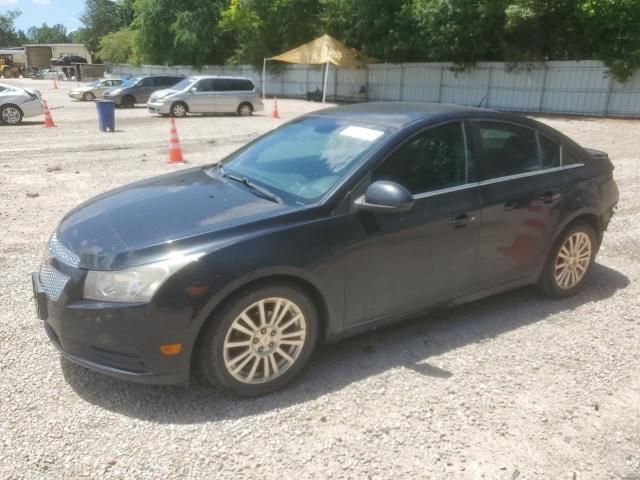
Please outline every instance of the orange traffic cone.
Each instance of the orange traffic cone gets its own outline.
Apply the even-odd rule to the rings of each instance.
[[[171,125],[169,145],[169,157],[167,163],[174,164],[186,163],[186,161],[183,157],[179,139],[178,137],[177,130],[174,118],[171,118]]]
[[[274,96],[274,100],[272,114],[272,118],[276,119],[280,118],[279,116],[277,102],[277,97]]]
[[[56,126],[53,121],[51,115],[48,105],[46,101],[47,100],[43,100],[43,107],[45,120],[44,121],[44,127],[47,128],[54,127]]]
[[[58,89],[58,85],[56,80],[54,77],[53,82],[53,89],[57,90]]]

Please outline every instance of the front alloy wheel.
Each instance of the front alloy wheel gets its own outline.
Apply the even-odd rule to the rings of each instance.
[[[22,120],[23,116],[22,111],[16,106],[12,105],[8,105],[0,108],[0,117],[3,122],[9,125],[15,125],[19,124]]]
[[[266,383],[274,380],[284,374],[298,360],[306,338],[306,321],[303,313],[296,304],[284,298],[269,298],[259,301],[245,309],[233,322],[226,335],[224,345],[224,361],[226,370],[237,380],[243,383]]]
[[[238,295],[210,319],[199,343],[199,365],[206,378],[221,389],[242,396],[262,395],[277,390],[292,380],[302,368],[310,356],[316,343],[318,319],[315,305],[304,292],[295,286],[285,284],[271,285],[262,286]]]

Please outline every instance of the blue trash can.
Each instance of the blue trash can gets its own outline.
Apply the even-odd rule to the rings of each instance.
[[[105,100],[96,100],[95,103],[97,108],[99,124],[99,129],[104,132],[107,131],[115,132],[115,104],[113,101]]]

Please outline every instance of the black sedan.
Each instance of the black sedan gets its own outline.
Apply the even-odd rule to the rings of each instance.
[[[37,308],[47,334],[62,355],[74,362],[119,378],[150,383],[186,383],[195,368],[220,388],[245,396],[265,394],[286,385],[301,370],[318,342],[331,342],[433,309],[463,303],[520,286],[535,284],[551,297],[571,296],[583,286],[619,197],[607,154],[583,148],[562,134],[536,121],[503,113],[439,104],[370,103],[329,109],[303,116],[255,140],[216,165],[193,168],[135,183],[101,195],[77,207],[64,218],[49,240],[45,262],[32,276]]]

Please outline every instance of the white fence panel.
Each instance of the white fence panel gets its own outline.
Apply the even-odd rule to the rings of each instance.
[[[479,106],[508,111],[561,113],[591,115],[610,115],[640,117],[640,70],[625,84],[614,81],[600,61],[567,61],[511,65],[500,62],[483,62],[464,72],[456,72],[450,63],[373,64],[359,69],[339,69],[331,65],[327,83],[327,99],[342,101],[419,101],[452,103],[470,106]],[[323,88],[324,65],[280,65],[276,68],[270,65],[266,80],[266,95],[305,98],[308,92]],[[252,78],[258,88],[262,90],[262,72],[246,65],[205,66],[199,69],[190,66],[112,65],[107,69],[112,76],[176,74],[190,75],[199,74],[246,76]]]

